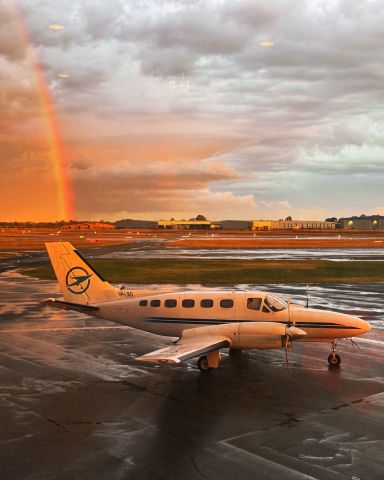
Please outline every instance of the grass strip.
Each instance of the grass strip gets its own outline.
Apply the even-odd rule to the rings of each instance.
[[[255,284],[274,283],[356,283],[384,281],[384,262],[372,261],[354,261],[336,262],[324,260],[242,260],[226,259],[222,260],[200,259],[95,259],[90,262],[98,272],[107,280],[112,283],[153,284],[180,284],[197,283],[205,285],[227,285],[245,283]],[[46,279],[56,279],[51,264],[44,266],[24,269],[23,273],[35,278]]]

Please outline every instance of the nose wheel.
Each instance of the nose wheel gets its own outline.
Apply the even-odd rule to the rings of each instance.
[[[331,353],[328,357],[328,364],[332,367],[338,367],[341,363],[341,356],[336,353],[337,351],[337,346],[336,342],[332,342]]]

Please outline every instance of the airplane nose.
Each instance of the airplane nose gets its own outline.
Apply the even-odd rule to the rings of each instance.
[[[357,318],[357,325],[356,325],[359,330],[359,334],[363,334],[369,332],[371,329],[371,325],[366,321],[359,318]]]

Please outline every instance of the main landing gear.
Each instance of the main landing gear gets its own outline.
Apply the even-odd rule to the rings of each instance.
[[[197,365],[200,371],[207,371],[211,369],[212,367],[209,366],[208,360],[206,355],[204,355],[200,357],[197,362]]]
[[[334,341],[333,343],[332,341],[331,353],[328,357],[328,362],[331,367],[339,367],[339,366],[341,362],[341,357],[336,353],[337,347],[336,341]]]
[[[214,368],[218,368],[219,363],[220,359],[220,354],[219,350],[215,350],[215,351],[210,352],[200,357],[197,362],[197,365],[200,371],[208,371]]]

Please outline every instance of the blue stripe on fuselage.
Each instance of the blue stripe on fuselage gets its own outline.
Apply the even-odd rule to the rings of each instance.
[[[180,318],[166,317],[146,317],[145,320],[146,322],[157,323],[163,323],[188,324],[211,325],[216,325],[228,323],[243,323],[252,322],[252,320],[235,320],[213,319]],[[296,322],[295,326],[299,328],[317,328],[340,329],[357,329],[357,327],[343,325],[330,322]],[[289,325],[289,322],[279,321],[274,322],[275,323],[279,323]]]

